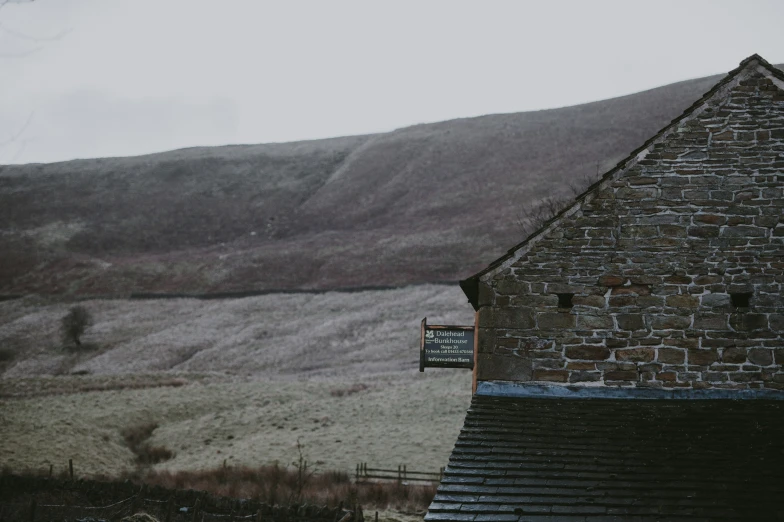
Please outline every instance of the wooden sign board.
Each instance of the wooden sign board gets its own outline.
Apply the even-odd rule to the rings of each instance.
[[[474,363],[475,326],[427,325],[425,317],[421,324],[420,361],[420,372],[429,367],[473,369]]]

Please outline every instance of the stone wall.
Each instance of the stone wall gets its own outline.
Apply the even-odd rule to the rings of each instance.
[[[570,213],[566,214],[515,259],[478,279],[479,333],[477,376],[479,380],[541,381],[593,385],[702,388],[784,388],[784,179],[784,93],[781,81],[764,73],[762,66],[749,66],[731,83],[659,139],[626,168],[602,182]]]

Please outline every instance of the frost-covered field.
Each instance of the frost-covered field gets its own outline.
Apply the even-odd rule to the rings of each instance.
[[[94,300],[81,302],[92,314],[95,321],[81,341],[95,349],[76,354],[63,349],[58,333],[59,321],[73,303],[44,304],[28,299],[0,303],[0,348],[14,353],[2,374],[3,379],[31,376],[82,373],[97,375],[160,372],[218,372],[240,376],[345,377],[392,371],[410,372],[418,369],[419,322],[426,315],[430,323],[473,323],[473,311],[457,286],[422,285],[393,290],[318,294],[279,294],[227,300],[172,299],[160,300]]]
[[[223,464],[291,463],[297,456],[297,438],[308,461],[320,469],[351,469],[360,461],[388,468],[405,463],[409,469],[435,470],[445,465],[470,401],[470,371],[429,369],[424,375],[418,372],[419,321],[426,314],[430,323],[471,324],[474,315],[458,287],[426,285],[395,290],[346,293],[272,295],[230,300],[202,301],[191,299],[140,301],[84,301],[95,321],[82,340],[92,349],[78,354],[64,351],[58,335],[58,323],[72,303],[43,304],[30,299],[0,303],[0,349],[8,354],[0,381],[0,464],[13,468],[61,468],[73,457],[77,472],[113,474],[133,467],[133,455],[119,434],[124,428],[148,422],[160,424],[150,442],[171,449],[177,456],[157,467],[169,469],[199,469]]]

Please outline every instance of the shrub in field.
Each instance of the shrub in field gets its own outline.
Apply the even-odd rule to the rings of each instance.
[[[344,388],[337,388],[330,391],[331,396],[336,397],[340,397],[347,396],[367,390],[369,388],[366,384],[362,383],[355,383],[348,387]]]
[[[16,356],[16,351],[10,348],[6,348],[2,347],[4,348],[0,348],[0,363],[5,362],[12,361]]]
[[[413,485],[391,481],[354,484],[347,472],[331,471],[313,474],[303,483],[300,468],[287,468],[274,464],[255,468],[243,466],[225,466],[199,471],[150,471],[145,475],[137,475],[131,478],[137,481],[173,489],[187,489],[204,490],[217,495],[239,498],[254,498],[272,505],[295,501],[311,504],[336,506],[342,502],[347,505],[358,503],[365,508],[383,509],[388,507],[406,511],[420,511],[427,508],[435,494],[437,484]]]
[[[125,428],[121,433],[127,446],[136,456],[137,465],[151,465],[171,459],[174,455],[172,451],[165,447],[161,446],[152,446],[147,442],[158,425],[154,423],[142,423]]]
[[[89,311],[83,305],[77,305],[70,308],[68,314],[61,319],[61,332],[64,343],[69,344],[73,343],[77,348],[81,348],[82,344],[80,339],[83,334],[92,321]]]

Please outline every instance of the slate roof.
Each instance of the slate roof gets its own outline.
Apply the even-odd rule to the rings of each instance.
[[[579,399],[502,397],[475,395],[442,481],[424,521],[524,522],[529,521],[609,521],[784,520],[784,401],[758,399],[746,400],[714,399],[695,400]]]
[[[772,65],[757,54],[753,54],[741,62],[737,68],[731,71],[698,100],[662,129],[607,172],[581,194],[576,197],[574,202],[568,205],[525,239],[507,251],[504,255],[490,263],[486,268],[458,283],[474,309],[478,309],[478,282],[482,277],[500,267],[509,260],[514,258],[517,252],[531,244],[537,238],[548,231],[552,225],[556,224],[576,206],[581,205],[587,196],[596,191],[600,190],[604,183],[617,177],[624,171],[631,167],[642,153],[674,129],[682,122],[691,116],[699,109],[708,103],[711,98],[737,77],[748,67],[761,66],[772,76],[784,82],[784,72]]]

